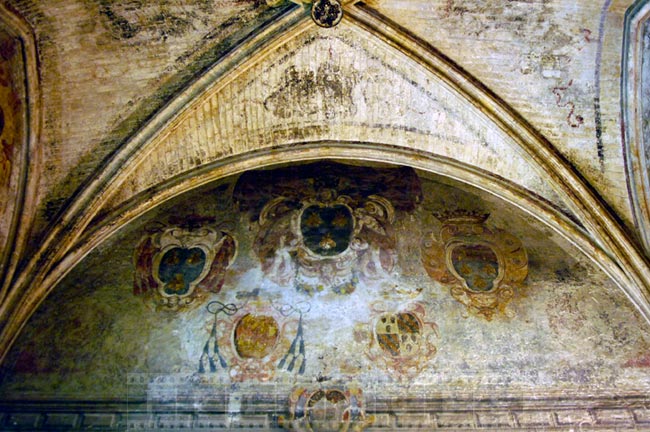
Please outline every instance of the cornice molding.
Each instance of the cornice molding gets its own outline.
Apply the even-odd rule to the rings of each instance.
[[[606,397],[544,397],[537,394],[503,399],[492,397],[446,397],[430,398],[391,397],[364,392],[366,413],[374,420],[369,430],[477,430],[574,430],[650,430],[650,413],[647,395],[625,395]],[[232,411],[228,401],[233,394],[212,389],[209,399],[200,393],[194,396],[176,396],[172,403],[133,399],[127,403],[110,401],[49,401],[27,400],[5,401],[0,412],[0,426],[5,430],[89,430],[121,430],[125,429],[154,430],[228,430],[275,429],[281,427],[279,419],[288,414],[288,401],[285,394],[237,393],[242,408]]]

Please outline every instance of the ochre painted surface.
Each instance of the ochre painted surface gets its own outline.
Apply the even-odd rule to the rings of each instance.
[[[270,8],[264,2],[216,0],[168,0],[153,3],[95,0],[59,0],[53,1],[13,0],[8,3],[34,27],[41,59],[41,74],[45,112],[42,146],[47,169],[39,188],[40,217],[34,235],[42,234],[69,197],[111,154],[177,91],[231,50],[238,43],[290,6],[288,0]],[[620,75],[621,25],[627,2],[581,2],[569,4],[563,1],[494,3],[445,1],[399,1],[377,0],[367,4],[440,50],[509,103],[538,129],[590,179],[626,222],[631,220],[621,165],[618,80]],[[307,84],[317,76],[305,76],[309,71],[293,69],[300,82],[289,83],[293,77],[288,72],[286,90],[267,100],[267,108],[290,115],[292,109],[283,103],[302,86],[318,93],[319,88]],[[343,92],[367,73],[379,79],[391,77],[366,68],[355,71],[339,71],[341,83],[324,83],[325,89],[340,85]],[[332,112],[334,105],[323,98],[324,113]],[[395,81],[384,88],[392,92]],[[399,97],[417,101],[402,93]],[[321,30],[333,33],[338,28]]]
[[[133,387],[126,378],[133,375],[182,376],[199,386],[275,384],[274,390],[284,397],[317,381],[335,385],[354,381],[366,397],[391,392],[413,397],[410,381],[439,392],[496,392],[500,394],[561,394],[566,391],[648,392],[650,381],[647,352],[650,347],[650,331],[621,292],[599,271],[563,240],[514,209],[481,192],[404,168],[350,166],[320,163],[289,170],[253,172],[186,194],[158,208],[85,259],[46,301],[30,321],[3,367],[2,398],[7,399],[60,397],[89,400],[135,397],[162,398],[155,385]],[[237,255],[224,272],[223,286],[172,308],[161,307],[157,296],[134,295],[133,289],[138,263],[133,254],[142,240],[163,226],[170,229],[181,224],[184,238],[205,239],[202,235],[217,224],[236,241]],[[302,214],[316,205],[339,210],[337,206],[348,206],[355,222],[346,249],[333,255],[305,244]],[[463,265],[475,268],[481,260],[479,275],[496,273],[492,289],[473,280],[465,284],[470,293],[486,294],[507,283],[512,296],[489,316],[456,298],[452,291],[462,283]],[[444,240],[450,229],[450,215],[481,217],[463,243],[438,260],[442,267],[426,269],[423,251],[434,255],[430,239]],[[332,270],[355,289],[343,291],[337,283],[321,283],[323,289],[305,290],[301,281],[307,280],[313,285],[332,276]],[[374,179],[399,174],[405,188],[376,190]],[[506,267],[525,258],[528,273],[514,273]],[[526,255],[503,255],[505,245],[526,250]],[[349,196],[345,204],[327,204],[332,197]],[[222,246],[214,241],[206,245],[208,255]],[[351,261],[336,260],[354,248]],[[328,225],[319,234],[324,238],[335,227]],[[199,387],[184,384],[184,391],[198,391]],[[328,398],[314,398],[314,407]],[[275,234],[261,235],[266,228]],[[275,176],[275,186],[267,181]]]
[[[57,0],[53,1],[15,0],[7,2],[32,25],[37,39],[40,63],[38,79],[41,83],[44,111],[40,145],[44,155],[43,176],[36,192],[39,211],[32,233],[31,247],[36,249],[40,238],[65,205],[68,197],[99,169],[102,163],[157,110],[206,68],[228,52],[256,28],[286,11],[289,5],[270,8],[260,1],[208,0],[166,0],[157,2],[90,0]]]
[[[451,89],[445,81],[388,43],[367,38],[367,33],[352,23],[344,22],[325,34],[319,27],[309,27],[282,41],[281,45],[270,52],[260,52],[259,57],[251,56],[245,66],[231,70],[226,79],[211,86],[180,114],[169,128],[146,144],[149,152],[124,171],[125,178],[103,205],[105,212],[118,210],[128,200],[140,196],[152,187],[228,158],[265,150],[296,148],[309,143],[334,142],[386,145],[425,152],[482,169],[521,185],[567,212],[567,205],[544,177],[536,163],[529,158],[516,140],[496,124],[491,123],[482,110]]]

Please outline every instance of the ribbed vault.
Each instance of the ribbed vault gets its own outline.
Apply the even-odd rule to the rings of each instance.
[[[480,381],[490,367],[505,399],[509,388],[524,400],[539,391],[561,405],[563,385],[581,398],[581,384],[590,392],[599,389],[636,398],[646,390],[645,374],[635,382],[636,369],[647,367],[645,324],[650,323],[650,268],[641,243],[566,155],[502,98],[440,50],[377,11],[373,3],[343,2],[344,19],[331,29],[313,23],[309,4],[287,7],[223,55],[159,109],[104,160],[69,199],[28,258],[22,256],[37,210],[34,199],[40,166],[38,72],[29,28],[5,9],[1,10],[11,35],[22,44],[26,81],[25,127],[15,176],[22,179],[7,233],[0,232],[4,250],[2,298],[0,305],[0,359],[10,362],[5,387],[38,399],[38,390],[22,385],[22,376],[50,372],[43,359],[88,357],[96,360],[107,391],[92,388],[95,370],[67,368],[67,359],[57,371],[79,380],[61,384],[35,380],[50,390],[59,386],[95,399],[124,397],[124,388],[107,374],[112,364],[96,358],[125,343],[114,364],[130,371],[178,370],[210,387],[203,374],[224,367],[211,390],[230,400],[226,383],[249,384],[255,400],[255,386],[269,380],[284,397],[292,385],[356,379],[370,389],[376,413],[384,413],[391,382],[410,400],[452,400],[455,391],[454,372],[467,367],[459,382],[489,401],[491,387]],[[630,126],[637,100],[622,102],[627,114],[628,177],[640,238],[646,243],[647,214],[642,119]],[[403,356],[390,331],[365,328],[381,318],[397,320],[404,337],[428,332],[418,361]],[[49,333],[37,329],[57,324],[58,304],[74,318],[70,338],[63,337],[39,359],[33,352]],[[327,404],[362,399],[354,388],[331,393],[291,393],[289,403]],[[303,317],[316,359],[293,370],[303,332]],[[337,321],[348,331],[341,339],[346,355],[360,349],[365,357],[360,361],[331,353]],[[428,392],[436,378],[447,388],[421,397],[404,381],[420,375]],[[253,329],[261,326],[274,335],[295,333],[294,342],[262,343]],[[630,70],[623,86],[638,89],[638,46],[629,56]],[[635,21],[625,30],[636,37],[647,10],[636,4]],[[474,352],[465,359],[461,340],[475,348],[485,344],[485,365]],[[150,347],[160,340],[173,345],[160,360]],[[331,169],[344,180],[337,184],[325,173],[310,173],[309,169]],[[506,401],[508,425],[524,425]],[[232,342],[224,360],[209,351]],[[159,390],[155,381],[137,396],[147,398]],[[383,189],[372,182],[396,178],[398,172],[405,175]],[[644,421],[636,411],[625,411],[635,425]],[[342,361],[329,376],[324,372],[333,359]],[[556,93],[558,107],[576,109]],[[360,428],[381,420],[356,418]],[[521,357],[534,344],[535,361]],[[387,360],[379,355],[384,348],[400,361]],[[174,259],[190,264],[177,274]],[[94,312],[111,326],[95,325]],[[204,318],[214,314],[212,334]],[[258,371],[252,359],[268,359]],[[560,414],[555,414],[551,426],[561,427]],[[295,357],[278,357],[281,347]],[[134,326],[134,316],[141,316],[143,327]],[[192,410],[189,395],[181,409]],[[463,393],[462,411],[471,409]],[[280,299],[292,308],[273,307]],[[482,278],[464,277],[476,270]],[[551,356],[559,357],[556,372]],[[109,272],[102,263],[116,264]],[[480,416],[471,425],[484,425]]]
[[[19,310],[5,330],[7,340],[12,340],[34,308],[71,267],[100,241],[85,233],[82,245],[77,242],[89,227],[105,236],[138,214],[132,211],[121,217],[121,205],[144,209],[137,201],[153,205],[169,194],[156,186],[172,179],[183,180],[173,189],[179,193],[195,186],[192,170],[205,171],[232,158],[264,151],[267,163],[282,162],[270,149],[288,147],[299,148],[304,143],[327,141],[342,143],[352,153],[357,141],[387,145],[464,164],[494,174],[526,189],[529,196],[539,196],[569,218],[558,216],[545,222],[565,231],[559,219],[579,222],[568,230],[579,233],[581,224],[598,252],[592,256],[617,282],[641,311],[648,315],[646,261],[582,178],[556,153],[550,144],[495,96],[438,52],[362,6],[348,6],[344,22],[336,29],[318,29],[300,9],[291,12],[235,50],[180,95],[117,152],[109,163],[74,200],[10,292],[8,303]],[[33,286],[23,299],[18,300],[19,286]],[[372,145],[360,159],[374,159]],[[358,77],[375,75],[383,79],[364,81]],[[144,191],[160,190],[161,196]],[[289,59],[292,67],[281,66]]]

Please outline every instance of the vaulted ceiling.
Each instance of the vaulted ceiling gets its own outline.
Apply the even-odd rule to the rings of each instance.
[[[1,198],[0,349],[4,426],[57,428],[52,409],[65,427],[91,427],[90,416],[73,403],[92,401],[98,428],[125,428],[137,399],[138,425],[200,428],[202,411],[230,428],[241,414],[260,427],[311,430],[344,427],[502,428],[650,427],[647,394],[650,387],[650,251],[648,163],[649,4],[645,1],[498,1],[414,0],[330,1],[140,0],[15,0],[0,5]],[[183,419],[166,425],[171,387]],[[219,400],[196,402],[208,392]]]

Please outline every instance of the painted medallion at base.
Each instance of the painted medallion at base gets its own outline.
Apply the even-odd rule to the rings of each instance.
[[[299,388],[292,392],[289,398],[290,407],[289,408],[290,414],[289,418],[279,417],[279,423],[286,429],[296,431],[322,432],[357,431],[362,431],[373,424],[374,416],[366,416],[361,390],[355,389],[346,390],[342,389],[323,388],[315,390]]]
[[[319,390],[309,400],[307,404],[308,408],[308,416],[309,422],[314,431],[335,432],[339,430],[342,422],[347,420],[344,416],[347,401],[345,396],[340,390],[331,390],[325,391]]]

